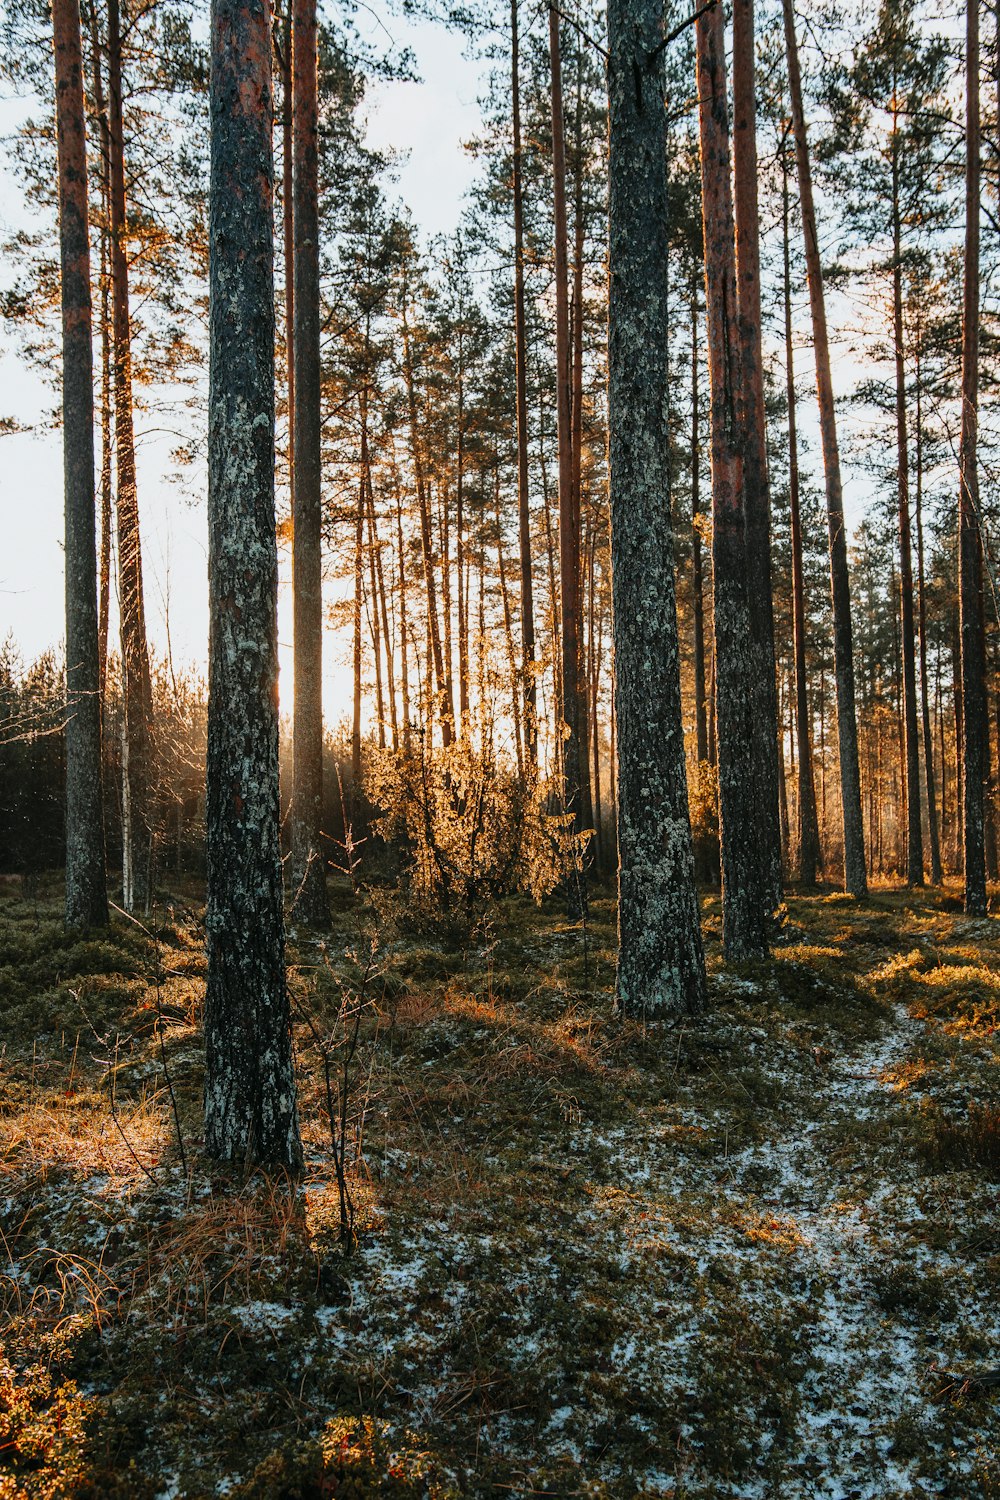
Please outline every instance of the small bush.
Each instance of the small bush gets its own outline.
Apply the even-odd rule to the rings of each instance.
[[[569,817],[558,811],[553,786],[544,781],[528,787],[521,785],[513,768],[462,740],[446,748],[429,748],[421,734],[416,752],[410,756],[384,752],[371,757],[366,791],[371,803],[382,811],[373,827],[386,843],[396,840],[403,850],[403,881],[412,917],[436,920],[441,917],[473,918],[493,902],[520,890],[539,900],[567,878],[582,856],[580,841],[568,830]]]
[[[942,1170],[963,1170],[980,1169],[991,1181],[1000,1182],[1000,1108],[972,1105],[965,1121],[952,1121],[940,1114],[932,1120],[928,1136],[922,1144],[922,1154],[930,1166]]]

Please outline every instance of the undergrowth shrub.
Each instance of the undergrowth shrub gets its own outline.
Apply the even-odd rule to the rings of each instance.
[[[409,1433],[390,1440],[386,1427],[367,1416],[332,1418],[319,1439],[294,1444],[269,1456],[233,1493],[241,1500],[271,1500],[278,1495],[288,1500],[323,1500],[335,1496],[340,1500],[365,1500],[378,1494],[390,1500],[442,1500],[457,1493],[430,1452],[423,1449],[417,1437]]]
[[[570,817],[560,810],[554,783],[543,779],[527,787],[519,782],[515,769],[462,739],[445,748],[427,746],[424,734],[418,736],[413,754],[377,753],[370,759],[366,792],[373,806],[380,810],[373,829],[386,843],[395,842],[403,854],[402,884],[411,920],[472,919],[493,902],[516,892],[527,892],[538,902],[572,874],[583,858],[583,841],[570,830]]]
[[[706,761],[698,761],[688,767],[688,787],[696,879],[702,884],[718,884],[721,877],[720,833],[718,803],[718,777],[716,767]]]
[[[965,1120],[952,1120],[939,1114],[932,1117],[928,1132],[921,1144],[921,1152],[930,1167],[940,1170],[981,1170],[991,1181],[1000,1182],[1000,1108],[972,1105]]]
[[[40,1363],[18,1372],[5,1362],[0,1365],[0,1500],[62,1500],[81,1493],[86,1469],[87,1424],[96,1403],[80,1394],[74,1382],[62,1379],[49,1365]]]

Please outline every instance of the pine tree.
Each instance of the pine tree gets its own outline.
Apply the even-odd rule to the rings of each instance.
[[[858,899],[868,894],[858,744],[850,586],[842,484],[831,369],[825,299],[805,116],[792,0],[783,0],[784,27],[801,212],[811,310],[826,494],[829,541],[844,850],[845,889]]]
[[[301,1163],[285,970],[279,829],[276,607],[277,569],[274,505],[274,393],[273,188],[270,7],[266,0],[213,0],[211,95],[209,490],[210,660],[207,784],[207,847],[208,863],[205,1126],[206,1151],[220,1159],[295,1169]]]
[[[617,996],[624,1014],[650,1020],[698,1008],[703,1003],[705,979],[686,784],[668,484],[668,434],[663,420],[667,390],[667,284],[663,251],[667,229],[666,126],[663,93],[662,7],[654,0],[612,0],[608,7],[610,131],[610,282],[608,343],[612,561],[615,653],[615,708],[618,736],[619,947]]]
[[[744,467],[748,421],[736,285],[736,266],[723,15],[720,6],[700,14],[696,28],[711,415],[713,517],[714,618],[723,902],[723,945],[726,958],[734,962],[768,953],[767,921],[771,908],[760,835],[754,728],[760,698],[746,686],[755,682],[758,663],[751,622]]]
[[[78,0],[56,0],[53,9],[59,175],[62,325],[63,329],[63,416],[66,558],[66,683],[68,711],[65,734],[66,776],[66,923],[71,929],[106,925],[108,918],[103,815],[100,670],[98,637],[94,470],[93,371],[89,230],[81,25]]]
[[[292,34],[294,312],[293,317],[293,366],[294,372],[292,465],[294,652],[294,786],[292,798],[292,860],[293,910],[296,918],[317,929],[329,924],[324,859],[321,848],[323,784],[322,638],[323,634],[322,557],[320,318],[317,30],[315,0],[294,0]]]
[[[763,864],[762,888],[769,915],[780,905],[782,893],[782,855],[778,802],[778,744],[770,526],[770,491],[767,462],[763,357],[762,350],[754,11],[753,0],[735,0],[733,11],[733,119],[734,207],[742,396],[746,406],[743,471],[749,616],[753,650],[753,677],[748,685],[756,700],[751,725],[757,793],[758,836]]]
[[[985,807],[984,788],[988,775],[988,724],[986,703],[983,580],[983,546],[980,525],[977,440],[978,432],[979,231],[980,196],[979,47],[978,4],[970,0],[966,9],[966,175],[964,288],[962,363],[959,519],[959,571],[961,628],[962,750],[964,781],[964,854],[965,910],[971,915],[985,915],[987,908],[985,857]]]

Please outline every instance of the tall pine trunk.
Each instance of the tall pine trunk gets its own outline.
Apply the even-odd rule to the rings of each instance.
[[[755,701],[752,729],[758,804],[758,836],[763,864],[762,886],[770,915],[782,899],[782,845],[779,814],[778,728],[771,566],[770,492],[767,462],[761,325],[760,264],[755,77],[754,0],[733,0],[733,147],[737,293],[740,338],[742,395],[745,403],[744,490],[748,592],[754,671],[750,685]]]
[[[698,306],[697,289],[693,287],[691,298],[691,429],[690,452],[691,474],[693,633],[694,658],[693,662],[697,760],[708,761],[709,736],[707,711],[702,540],[700,526],[701,504],[701,459],[698,339]]]
[[[290,489],[293,482],[295,455],[294,449],[295,439],[294,281],[295,269],[294,209],[293,102],[294,83],[293,72],[293,0],[286,0],[286,10],[282,19],[280,65],[282,81],[282,222],[284,277],[283,287],[287,419],[288,468]]]
[[[788,162],[783,151],[783,232],[784,318],[787,402],[788,408],[788,453],[792,565],[796,735],[798,748],[798,872],[802,884],[814,886],[821,857],[813,771],[808,696],[805,627],[805,607],[793,342],[792,330]]]
[[[408,292],[404,282],[402,311],[402,335],[403,369],[411,450],[420,521],[422,562],[427,606],[427,620],[431,659],[428,665],[428,687],[430,691],[432,668],[444,748],[448,747],[454,739],[454,703],[450,671],[446,670],[437,597],[437,586],[428,483],[424,470],[418,422],[415,384],[407,305]]]
[[[386,659],[386,673],[393,752],[397,752],[399,748],[399,734],[395,679],[394,646],[389,617],[387,593],[382,556],[382,543],[378,536],[377,518],[369,464],[367,488],[367,509],[375,578],[373,590],[373,609],[377,608],[379,612]]]
[[[920,701],[928,823],[932,884],[939,885],[942,879],[941,846],[936,790],[933,741],[929,705],[925,570],[922,514],[923,476],[922,375],[918,340],[916,383],[915,449],[916,453],[915,498],[914,512],[917,556],[917,618],[920,676]]]
[[[619,947],[616,996],[624,1014],[647,1020],[697,1009],[704,1001],[705,975],[688,808],[668,490],[669,435],[663,420],[667,374],[667,293],[664,249],[667,239],[666,116],[663,97],[662,8],[657,0],[609,0],[610,209],[609,214],[609,404],[611,533],[615,659],[614,714],[618,751]]]
[[[149,903],[152,871],[155,785],[152,732],[152,694],[145,614],[134,439],[122,76],[122,43],[119,0],[108,0],[109,167],[117,498],[119,597],[123,679],[122,812],[123,872],[123,905],[128,912],[145,911]]]
[[[98,120],[101,147],[98,154],[101,208],[99,289],[100,301],[100,371],[101,451],[100,474],[100,532],[98,584],[98,642],[100,693],[103,717],[106,694],[110,607],[112,502],[112,363],[109,172],[109,130],[103,79],[102,51],[96,7],[91,6],[90,18],[91,60],[94,111]]]
[[[274,390],[273,191],[270,5],[267,0],[213,0],[211,16],[211,177],[209,215],[209,527],[210,649],[207,782],[208,966],[206,1001],[205,1149],[225,1161],[296,1169],[301,1163],[285,969],[279,824],[277,662],[277,561],[274,501]]]
[[[850,588],[841,475],[822,273],[792,0],[782,0],[800,203],[813,334],[828,521],[844,851],[845,889],[857,899],[868,894],[858,746]]]
[[[325,927],[329,920],[324,859],[321,848],[323,801],[321,408],[318,171],[317,29],[316,0],[294,0],[292,36],[294,295],[293,361],[294,375],[294,430],[292,476],[294,688],[293,726],[292,873],[294,916],[312,927]]]
[[[909,489],[909,454],[906,397],[902,272],[902,234],[899,177],[899,145],[897,120],[893,117],[892,144],[893,321],[897,455],[898,537],[900,561],[900,614],[906,802],[906,880],[908,886],[921,886],[924,882],[922,833],[914,607]]]
[[[396,478],[396,543],[398,579],[401,699],[403,755],[408,759],[411,753],[411,722],[409,676],[409,649],[408,634],[409,624],[407,602],[407,579],[405,561],[405,551],[402,520],[402,492],[397,473]]]
[[[586,598],[593,582],[582,519],[584,287],[585,229],[583,184],[582,81],[582,53],[578,47],[574,134],[574,251],[571,332],[570,393],[570,445],[572,457],[572,527],[576,553],[577,597],[577,726],[580,786],[580,821],[583,828],[594,828],[593,799],[590,769],[590,689],[587,662],[589,639],[585,637],[584,622],[588,617]],[[596,857],[596,829],[591,856]]]
[[[533,582],[529,500],[529,475],[524,262],[522,136],[521,129],[519,60],[518,0],[511,0],[511,66],[513,134],[513,196],[515,268],[515,363],[518,488],[518,521],[521,609],[521,641],[524,707],[525,743],[529,772],[532,776],[537,770],[537,700]]]
[[[966,204],[962,362],[962,410],[960,456],[959,543],[961,650],[961,689],[963,732],[961,742],[964,795],[963,845],[964,849],[965,909],[970,915],[985,915],[987,908],[985,857],[985,784],[988,773],[988,726],[986,697],[983,580],[983,551],[979,513],[978,456],[979,208],[980,178],[979,64],[978,5],[968,0],[966,26]]]
[[[360,437],[360,467],[357,484],[357,510],[355,515],[353,572],[354,576],[352,663],[353,691],[352,697],[351,766],[351,793],[352,813],[359,814],[361,805],[362,757],[361,715],[362,711],[362,646],[364,563],[364,526],[369,458],[368,447],[367,387],[362,386],[359,399]]]
[[[753,721],[760,701],[746,686],[754,681],[759,659],[751,625],[743,458],[747,445],[747,422],[737,294],[723,11],[718,5],[698,18],[696,30],[711,417],[713,516],[714,609],[719,789],[723,895],[723,949],[730,962],[763,955],[768,951],[769,886],[761,846]]]
[[[65,875],[65,917],[68,928],[80,929],[108,924],[102,785],[101,677],[99,652],[95,521],[92,315],[81,21],[78,0],[53,0],[53,19],[58,157],[63,373],[66,658],[65,797],[66,868]]]
[[[567,229],[565,140],[563,113],[559,17],[554,7],[549,10],[549,46],[551,77],[551,98],[556,336],[556,397],[558,464],[561,638],[564,804],[575,832],[582,830],[584,811],[583,784],[586,755],[582,752],[580,732],[580,550],[579,521],[574,498],[570,325]],[[570,881],[569,906],[574,911],[585,901],[581,877]]]

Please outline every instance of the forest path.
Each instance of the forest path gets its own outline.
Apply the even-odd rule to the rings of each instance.
[[[798,1433],[804,1477],[813,1494],[835,1496],[912,1494],[909,1466],[898,1461],[899,1439],[890,1428],[927,1418],[929,1391],[946,1383],[927,1374],[934,1361],[932,1319],[892,1319],[932,1256],[912,1233],[925,1218],[926,1208],[884,1161],[896,1111],[894,1087],[925,1034],[925,1027],[897,1002],[883,1033],[858,1051],[817,1058],[809,1116],[787,1134],[743,1150],[731,1163],[736,1188],[762,1176],[772,1184],[757,1197],[801,1236],[790,1251],[799,1276],[806,1278],[814,1321],[807,1343],[813,1364],[802,1384]]]
[[[763,1440],[754,1461],[762,1480],[715,1488],[718,1495],[828,1497],[832,1500],[875,1500],[898,1496],[991,1494],[997,1471],[995,1409],[972,1409],[961,1388],[961,1376],[1000,1364],[1000,1309],[995,1261],[984,1264],[983,1251],[995,1250],[997,1195],[974,1183],[969,1173],[929,1174],[914,1148],[921,1126],[908,1089],[931,1071],[940,1038],[915,1007],[896,999],[871,1008],[878,1030],[860,1044],[813,1046],[812,1063],[784,1068],[772,1055],[766,1066],[794,1107],[769,1113],[763,1137],[727,1156],[724,1171],[715,1175],[714,1233],[702,1263],[710,1278],[722,1266],[736,1281],[746,1317],[770,1321],[795,1375],[769,1440],[766,1403]],[[961,1063],[969,1061],[960,1040],[951,1049],[953,1096],[967,1101]],[[775,1316],[775,1295],[796,1312],[791,1320]],[[699,1445],[699,1422],[687,1427],[695,1453]],[[910,956],[914,968],[929,969],[933,959]],[[742,1422],[737,1399],[732,1417]]]
[[[300,1031],[300,1099],[308,1169],[300,1191],[288,1198],[261,1181],[222,1191],[196,1158],[201,1109],[200,1039],[183,1001],[201,960],[201,929],[180,926],[171,937],[168,1053],[193,1166],[190,1182],[172,1154],[173,1124],[164,1094],[148,1092],[163,1064],[148,1018],[159,1005],[131,931],[109,949],[67,948],[56,907],[42,929],[33,906],[11,906],[7,977],[12,1040],[2,1058],[9,1187],[3,1223],[15,1264],[6,1305],[29,1365],[46,1334],[53,1246],[82,1267],[100,1259],[102,1283],[67,1278],[56,1310],[99,1444],[87,1462],[131,1452],[139,1422],[156,1437],[141,1450],[156,1496],[225,1492],[266,1500],[284,1493],[275,1474],[348,1445],[362,1493],[436,1494],[449,1499],[542,1493],[605,1500],[999,1500],[1000,1402],[991,1390],[963,1389],[962,1376],[1000,1366],[1000,923],[967,921],[948,891],[878,892],[863,906],[830,891],[790,897],[785,939],[767,962],[736,970],[721,962],[717,897],[704,902],[710,984],[705,1012],[680,1024],[644,1027],[612,1013],[616,913],[611,896],[592,901],[587,953],[578,928],[526,902],[506,909],[480,948],[401,940],[385,953],[387,989],[361,1040],[350,1100],[366,1118],[355,1252],[342,1256],[323,1074],[312,1038]],[[101,1058],[77,1058],[72,1027],[81,997],[103,1025],[135,1038],[116,1075],[127,1141],[113,1128]],[[103,1337],[88,1330],[97,1300]]]

